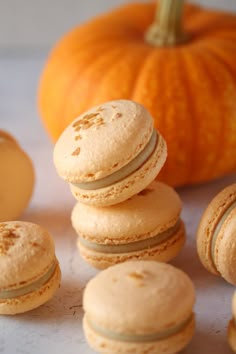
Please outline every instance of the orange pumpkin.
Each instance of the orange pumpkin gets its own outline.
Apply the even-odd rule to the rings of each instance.
[[[236,15],[208,10],[192,5],[185,5],[183,21],[181,21],[183,0],[162,0],[157,10],[156,19],[151,27],[155,13],[155,3],[128,4],[102,16],[95,18],[75,29],[64,37],[52,51],[41,78],[39,93],[39,105],[42,118],[53,139],[57,139],[65,127],[77,116],[91,107],[109,100],[124,98],[132,99],[145,105],[154,117],[155,125],[167,140],[168,146],[168,159],[161,175],[162,180],[174,186],[205,181],[224,175],[236,170]]]

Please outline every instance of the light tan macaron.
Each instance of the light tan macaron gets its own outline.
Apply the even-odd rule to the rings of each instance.
[[[216,195],[208,206],[203,215],[200,222],[197,233],[197,249],[200,260],[206,269],[210,272],[216,275],[221,276],[227,281],[232,284],[236,284],[236,236],[236,184],[234,184],[229,186]]]
[[[148,111],[141,105],[129,100],[119,100],[106,103],[91,109],[74,120],[62,134],[55,145],[54,154],[54,162],[59,175],[69,183],[74,197],[81,202],[96,206],[106,206],[119,203],[138,193],[154,180],[166,160],[167,152],[166,144],[160,133],[154,129],[153,120]]]
[[[167,262],[178,254],[184,244],[185,238],[185,228],[180,216],[182,204],[178,195],[171,187],[159,182],[155,181],[138,194],[127,200],[121,203],[107,207],[101,208],[91,206],[80,203],[77,203],[72,212],[72,224],[79,236],[78,241],[78,247],[83,258],[94,267],[102,269],[115,264],[129,260],[146,259],[150,259]]]
[[[86,338],[89,344],[96,352],[107,354],[115,353],[124,354],[130,353],[143,354],[170,354],[179,352],[189,343],[193,335],[195,327],[193,309],[195,298],[194,287],[189,277],[182,271],[168,264],[151,261],[132,261],[113,266],[101,272],[87,284],[84,294],[83,303],[85,313],[83,324]]]
[[[236,291],[235,291],[233,296],[232,303],[232,309],[233,317],[230,321],[228,327],[228,341],[233,351],[236,353]]]
[[[28,204],[32,194],[34,185],[34,169],[31,161],[27,154],[23,151],[14,138],[6,132],[0,130],[0,164],[1,168],[0,179],[0,221],[6,221],[13,220],[19,217]]]
[[[60,284],[61,274],[59,265],[55,255],[54,242],[48,232],[38,225],[26,222],[14,221],[16,222],[6,222],[0,223],[0,314],[5,315],[12,315],[28,311],[42,305],[52,297]]]

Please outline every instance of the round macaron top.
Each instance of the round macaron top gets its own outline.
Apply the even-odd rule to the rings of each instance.
[[[203,214],[197,232],[197,247],[200,258],[206,268],[210,271],[216,274],[221,273],[222,277],[230,278],[226,280],[232,282],[231,276],[235,279],[233,282],[236,282],[236,276],[233,275],[235,266],[233,265],[235,256],[236,246],[235,241],[236,219],[236,183],[227,187],[215,196],[206,209]],[[232,273],[230,276],[229,272]]]
[[[179,218],[181,210],[181,201],[174,189],[163,183],[155,181],[145,189],[138,194],[123,202],[109,207],[102,208],[98,208],[80,203],[75,204],[72,214],[72,222],[75,229],[81,237],[95,243],[108,244],[118,244],[126,242],[134,242],[158,235],[175,225]]]
[[[152,137],[153,131],[153,120],[148,111],[141,105],[129,100],[119,100],[109,102],[93,108],[77,118],[67,127],[58,140],[55,146],[54,153],[54,162],[57,170],[60,176],[69,182],[74,183],[79,183],[95,181],[110,175],[119,170],[137,157],[144,149]]]
[[[168,264],[151,261],[133,261],[119,264],[104,270],[89,282],[85,290],[83,300],[83,305],[88,322],[95,327],[104,330],[119,333],[142,335],[167,331],[186,322],[191,316],[195,299],[194,288],[192,282],[186,274],[180,270]]]
[[[17,221],[13,221],[11,222],[4,222],[0,223],[0,291],[17,289],[22,288],[36,281],[48,272],[55,262],[55,256],[54,243],[48,232],[38,225],[32,223]]]

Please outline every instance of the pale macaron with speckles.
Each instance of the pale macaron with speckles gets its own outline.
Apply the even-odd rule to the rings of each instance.
[[[102,208],[95,207],[80,203],[76,204],[72,212],[72,224],[79,236],[78,241],[78,247],[83,258],[94,267],[102,269],[115,264],[129,260],[144,259],[151,259],[166,262],[172,259],[178,254],[185,242],[185,229],[184,224],[180,217],[182,205],[180,198],[173,188],[161,182],[154,181],[145,189],[136,195],[123,202],[118,204]]]
[[[0,222],[5,221],[13,220],[19,217],[28,204],[32,195],[34,184],[34,169],[31,161],[27,154],[22,149],[13,137],[5,131],[0,131],[0,164],[1,168],[0,179]]]
[[[110,267],[100,273],[87,284],[83,298],[83,307],[85,312],[83,323],[86,338],[90,346],[98,353],[114,353],[125,354],[129,353],[144,354],[171,354],[179,352],[189,343],[194,333],[195,323],[193,309],[195,298],[195,293],[192,281],[184,272],[168,264],[152,261],[131,261]]]
[[[33,309],[47,302],[54,294],[60,285],[61,275],[59,264],[55,254],[54,241],[47,231],[40,226],[32,223],[17,221],[0,223],[0,315],[12,315],[25,312]]]
[[[119,203],[138,193],[153,181],[162,167],[167,157],[167,149],[165,141],[160,134],[154,129],[153,120],[148,111],[141,105],[129,100],[118,100],[105,103],[86,112],[74,120],[64,131],[56,143],[54,151],[54,161],[58,174],[69,183],[73,195],[80,202],[96,206],[106,206]]]
[[[227,332],[228,340],[229,344],[232,350],[236,353],[236,291],[235,291],[233,296],[232,303],[232,312],[233,316],[229,323],[228,328],[228,334]]]
[[[221,276],[229,283],[236,285],[236,237],[235,239],[236,231],[236,184],[232,184],[224,189],[214,197],[204,212],[199,225],[197,233],[197,249],[199,257],[202,263],[207,270],[216,275]]]

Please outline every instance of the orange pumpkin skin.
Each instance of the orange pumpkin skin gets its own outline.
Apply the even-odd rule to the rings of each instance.
[[[155,10],[155,4],[147,4],[129,4],[88,22],[70,32],[57,44],[50,55],[42,75],[39,90],[39,105],[41,116],[47,129],[55,140],[69,123],[77,116],[93,106],[110,100],[123,98],[132,99],[143,104],[153,115],[156,126],[166,139],[168,146],[168,158],[160,178],[167,183],[176,186],[202,182],[236,171],[236,16],[220,12],[210,11],[191,5],[185,5],[184,22],[184,29],[190,36],[188,42],[179,46],[160,48],[147,44],[144,39],[144,32],[153,21]]]

